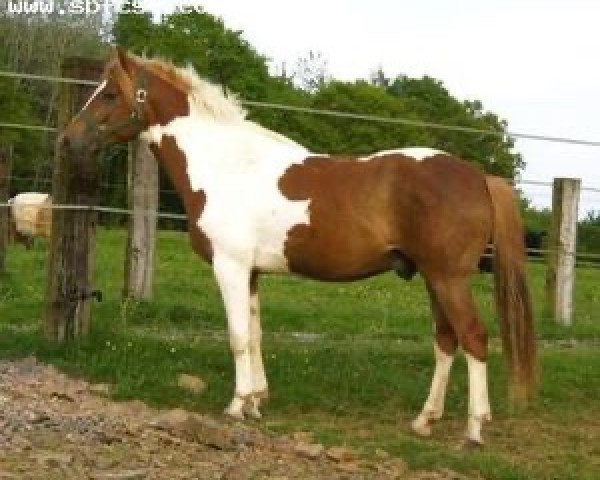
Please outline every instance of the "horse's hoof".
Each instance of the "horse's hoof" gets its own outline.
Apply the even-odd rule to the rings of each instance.
[[[259,409],[261,401],[261,397],[254,393],[252,397],[247,398],[244,406],[243,413],[255,419],[259,419],[263,417],[262,416]]]
[[[245,399],[241,397],[236,395],[232,400],[230,404],[224,411],[225,414],[237,420],[244,420],[244,408],[246,403]]]
[[[245,417],[243,411],[229,407],[228,407],[224,409],[224,414],[231,418],[235,420],[242,421],[246,418]]]
[[[430,437],[432,434],[431,420],[424,419],[421,417],[417,417],[411,424],[412,430],[418,435],[422,437]]]
[[[270,390],[266,389],[261,391],[253,393],[253,397],[257,399],[262,403],[264,403],[268,401],[269,397],[269,391]]]
[[[262,415],[258,408],[250,408],[244,411],[250,417],[258,420],[262,418]]]

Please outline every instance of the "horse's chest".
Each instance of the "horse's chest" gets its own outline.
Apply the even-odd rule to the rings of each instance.
[[[236,175],[214,176],[210,182],[202,181],[202,188],[206,196],[206,204],[196,224],[210,241],[214,253],[219,252],[232,255],[250,267],[265,271],[288,271],[288,265],[284,252],[288,231],[297,224],[309,224],[308,206],[310,200],[293,201],[284,197],[278,188],[276,172],[252,172]]]

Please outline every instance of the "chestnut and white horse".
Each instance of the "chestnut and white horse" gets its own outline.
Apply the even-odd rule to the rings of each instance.
[[[52,219],[52,200],[50,195],[46,193],[31,192],[19,193],[9,201],[10,205],[10,214],[11,220],[10,235],[16,242],[21,243],[29,249],[32,246],[34,237],[43,237],[49,239],[51,235]]]
[[[487,382],[487,334],[476,308],[468,282],[490,237],[496,248],[496,296],[503,341],[515,398],[527,398],[534,389],[535,347],[530,301],[525,272],[522,225],[511,187],[501,179],[484,175],[470,164],[444,152],[423,148],[387,151],[360,158],[316,154],[285,137],[247,120],[237,99],[225,96],[220,88],[200,79],[192,69],[179,69],[163,61],[142,59],[117,48],[109,59],[100,84],[82,110],[65,129],[58,141],[73,153],[130,140],[139,135],[146,140],[182,198],[186,210],[193,249],[211,264],[224,302],[235,365],[235,394],[225,412],[235,417],[260,416],[259,406],[267,394],[267,382],[261,356],[261,335],[257,279],[261,273],[287,272],[325,281],[351,281],[394,269],[408,279],[418,271],[425,281],[430,297],[436,330],[434,348],[436,362],[430,392],[422,410],[413,423],[414,432],[429,436],[432,422],[442,416],[449,371],[459,344],[467,357],[469,382],[467,440],[482,444],[482,424],[491,419]]]

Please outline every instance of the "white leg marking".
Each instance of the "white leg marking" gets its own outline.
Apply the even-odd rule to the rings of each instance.
[[[249,286],[250,274],[249,268],[226,255],[215,253],[213,257],[213,270],[223,298],[227,317],[230,341],[230,345],[234,356],[235,370],[235,391],[233,400],[226,410],[227,414],[237,418],[243,418],[243,409],[246,399],[253,391],[253,374],[250,353],[250,290]]]
[[[260,418],[261,416],[259,409],[262,398],[266,396],[268,388],[267,381],[262,358],[261,345],[262,334],[260,320],[260,305],[257,291],[250,295],[250,342],[249,346],[253,377],[253,390],[254,394],[246,406],[248,409],[248,414],[256,418]]]
[[[469,384],[469,414],[467,426],[467,439],[478,444],[483,444],[481,433],[482,424],[486,421],[491,421],[491,411],[489,402],[487,382],[487,364],[478,360],[465,351],[465,356],[467,360]]]
[[[446,353],[434,342],[435,361],[436,362],[433,376],[429,395],[425,403],[422,411],[412,424],[413,430],[420,435],[425,436],[431,435],[431,421],[440,419],[443,415],[446,390],[450,371],[453,362],[454,356]]]

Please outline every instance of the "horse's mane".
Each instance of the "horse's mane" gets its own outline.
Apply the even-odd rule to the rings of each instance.
[[[225,94],[222,87],[213,84],[199,76],[192,65],[185,67],[178,67],[161,58],[137,58],[148,70],[171,83],[181,88],[189,95],[192,109],[202,114],[220,121],[245,121],[246,113],[235,95],[230,93]]]
[[[221,122],[239,123],[244,122],[249,129],[283,143],[299,146],[296,142],[276,132],[272,131],[246,119],[247,112],[242,106],[238,96],[200,77],[193,66],[189,64],[185,67],[177,67],[167,60],[160,58],[135,57],[144,67],[168,82],[182,89],[188,94],[192,111]]]

